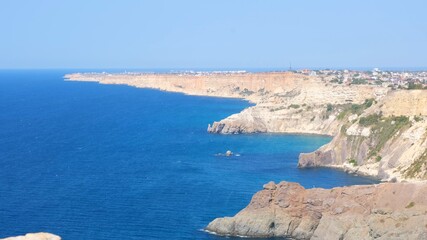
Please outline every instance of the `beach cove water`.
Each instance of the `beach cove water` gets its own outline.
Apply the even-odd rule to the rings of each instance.
[[[47,231],[61,236],[65,239],[222,239],[201,231],[213,218],[234,215],[248,204],[253,194],[261,189],[263,184],[269,181],[295,181],[306,187],[331,187],[356,184],[367,184],[375,182],[371,179],[353,176],[331,169],[298,169],[296,165],[299,153],[312,151],[331,140],[329,137],[268,134],[232,135],[227,136],[207,134],[207,123],[224,118],[250,105],[242,100],[190,96],[118,85],[102,85],[95,83],[62,81],[63,75],[74,71],[46,70],[0,71],[0,238],[30,232]],[[215,155],[230,150],[241,156],[225,157]]]

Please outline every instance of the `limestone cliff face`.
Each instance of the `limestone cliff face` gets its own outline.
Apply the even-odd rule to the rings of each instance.
[[[333,135],[338,131],[340,125],[333,114],[328,112],[326,105],[314,106],[305,106],[292,107],[292,105],[282,108],[274,105],[268,106],[257,105],[253,107],[248,108],[237,114],[232,115],[225,119],[208,126],[208,132],[226,134],[249,133],[260,133],[264,132],[277,133],[299,133],[310,134]]]
[[[329,189],[322,189],[318,188],[306,190],[297,183],[282,182],[278,184],[271,183],[264,185],[264,190],[255,194],[248,206],[233,217],[216,218],[205,229],[221,235],[236,236],[265,237],[290,237],[296,239],[327,239],[331,240],[346,239],[427,239],[427,188],[425,184],[419,183],[385,183],[377,185],[344,187]]]
[[[313,78],[306,76],[285,72],[271,72],[269,73],[222,73],[200,74],[143,74],[139,75],[131,74],[98,74],[100,73],[70,74],[66,75],[65,78],[72,81],[89,81],[98,82],[104,84],[123,84],[143,88],[150,88],[173,92],[179,92],[191,95],[196,95],[222,97],[242,98],[254,102],[262,101],[263,97],[282,92],[283,87],[293,88],[299,85],[301,81],[309,82],[313,82]]]
[[[401,91],[392,93],[377,103],[366,109],[359,115],[346,115],[342,122],[341,130],[330,143],[311,153],[301,154],[298,163],[299,167],[329,166],[341,168],[351,172],[375,176],[381,179],[388,180],[395,178],[399,180],[406,180],[427,179],[427,119],[426,115],[427,107],[424,103],[427,99],[427,91]]]
[[[424,90],[413,90],[409,91],[394,91],[387,95],[383,105],[381,108],[385,115],[391,115],[400,116],[398,115],[411,116],[420,115],[427,116],[427,92]]]
[[[287,72],[268,72],[266,73],[214,73],[202,75],[176,74],[143,74],[139,75],[131,74],[103,74],[97,73],[69,74],[64,76],[65,79],[72,81],[87,81],[98,82],[104,84],[123,84],[143,88],[151,88],[174,92],[179,92],[191,95],[242,98],[253,102],[257,104],[264,103],[268,105],[279,105],[276,107],[283,107],[287,104],[300,104],[315,105],[336,104],[348,102],[362,102],[367,98],[371,98],[377,96],[382,96],[389,90],[380,87],[363,85],[351,86],[327,83],[318,78]]]
[[[3,240],[61,240],[61,237],[48,233],[29,233],[23,236],[10,237],[2,239]]]
[[[388,89],[374,86],[351,86],[327,83],[317,78],[286,72],[270,72],[268,73],[243,73],[198,75],[178,74],[144,74],[140,75],[124,74],[70,74],[65,76],[66,79],[74,81],[93,81],[105,84],[126,84],[132,86],[144,88],[151,88],[194,95],[241,98],[251,101],[256,105],[209,126],[208,131],[214,133],[244,133],[265,132],[288,133],[300,133],[334,135],[339,131],[339,123],[335,121],[333,112],[327,110],[327,105],[354,103],[360,103],[369,98],[381,98],[387,94]]]
[[[368,99],[379,99],[385,96],[389,90],[385,88],[370,86],[349,86],[333,84],[323,82],[319,79],[314,78],[306,79],[301,77],[295,79],[291,82],[283,82],[281,86],[264,94],[262,98],[257,99],[256,106],[251,107],[220,121],[214,123],[208,126],[208,131],[213,133],[229,134],[263,132],[286,133],[320,134],[327,135],[335,135],[339,130],[340,122],[335,119],[338,113],[332,106],[353,103],[361,103]]]
[[[343,168],[349,171],[375,176],[382,179],[427,179],[426,127],[427,123],[427,90],[391,91],[387,88],[377,86],[332,84],[315,77],[311,77],[285,72],[271,72],[269,73],[221,73],[199,74],[72,74],[65,76],[68,80],[79,81],[93,81],[105,84],[125,84],[136,87],[157,89],[194,95],[241,98],[252,102],[256,105],[224,119],[210,124],[207,130],[212,133],[231,134],[264,132],[318,134],[335,136],[332,142],[312,153],[300,155],[299,167],[324,166]],[[369,107],[365,101],[370,98]],[[365,123],[359,124],[362,119]]]

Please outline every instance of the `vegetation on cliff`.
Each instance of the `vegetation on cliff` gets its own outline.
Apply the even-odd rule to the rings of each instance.
[[[360,104],[348,104],[342,105],[340,106],[341,110],[337,117],[338,120],[343,120],[349,113],[358,115],[362,114],[364,110],[372,106],[374,102],[376,101],[372,98],[364,100],[364,103]]]
[[[406,169],[403,172],[405,177],[408,178],[413,178],[417,177],[421,179],[427,179],[427,148],[422,155],[416,160]]]
[[[391,138],[396,137],[400,133],[402,129],[409,126],[410,122],[408,117],[404,116],[391,116],[393,117],[382,118],[378,118],[372,121],[378,121],[372,126],[372,131],[374,142],[373,146],[370,151],[368,156],[371,157],[376,156],[384,146]]]

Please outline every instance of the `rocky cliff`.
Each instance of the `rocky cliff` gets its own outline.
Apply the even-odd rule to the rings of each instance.
[[[352,103],[357,104],[363,103],[367,99],[379,99],[387,95],[389,90],[385,88],[373,86],[351,86],[327,83],[317,78],[308,78],[293,76],[296,78],[291,82],[283,82],[281,86],[267,93],[256,101],[256,105],[208,126],[208,131],[213,133],[229,134],[263,132],[286,133],[321,134],[324,135],[334,135],[339,132],[340,122],[335,119],[338,112],[333,106]]]
[[[261,133],[265,132],[276,133],[316,134],[325,135],[333,135],[337,133],[340,125],[335,119],[334,115],[329,112],[326,105],[287,104],[275,105],[264,105],[260,104],[246,109],[239,113],[232,115],[225,119],[208,126],[208,132],[213,133],[229,134],[248,133]]]
[[[351,105],[340,112],[336,118],[340,118],[341,127],[340,131],[330,143],[311,153],[300,155],[298,166],[302,167],[327,166],[342,168],[347,171],[374,176],[386,180],[420,180],[427,179],[427,91],[419,90],[413,91],[402,91],[392,92],[378,102],[374,101],[368,105]]]
[[[61,237],[48,233],[29,233],[23,236],[10,237],[2,239],[0,240],[61,240]]]
[[[306,190],[297,183],[282,182],[278,184],[271,182],[264,185],[264,189],[254,195],[249,205],[233,217],[217,218],[208,225],[206,230],[220,235],[235,236],[266,237],[289,237],[295,239],[347,239],[427,239],[427,188],[422,183],[384,183],[376,185],[343,187],[330,189],[315,188]]]
[[[242,98],[257,103],[261,101],[266,96],[282,92],[282,87],[287,86],[290,88],[300,85],[300,81],[312,82],[313,78],[306,76],[285,72],[270,72],[268,73],[211,73],[189,74],[182,73],[168,74],[152,74],[148,73],[142,74],[124,74],[78,73],[65,75],[65,78],[72,81],[89,81],[98,82],[104,84],[124,84],[136,87],[145,88],[150,88],[173,92],[179,92],[191,95],[196,95],[220,97]]]
[[[288,73],[228,73],[200,75],[174,74],[76,74],[66,75],[67,79],[77,81],[93,81],[105,84],[125,84],[138,87],[157,89],[195,95],[242,98],[254,102],[254,106],[208,126],[208,132],[227,134],[262,132],[324,134],[334,136],[333,140],[313,153],[301,154],[298,163],[299,167],[327,166],[341,168],[355,173],[371,175],[386,180],[394,181],[407,180],[421,180],[427,178],[427,91],[420,90],[406,91],[393,91],[379,86],[333,84],[318,78]],[[386,183],[368,186],[355,186],[330,189],[313,189],[307,190],[295,183],[283,182],[279,184],[270,183],[254,196],[250,204],[234,217],[218,218],[211,222],[206,229],[221,235],[265,237],[291,237],[297,239],[427,239],[427,190],[426,183]]]
[[[327,166],[340,168],[353,172],[374,176],[384,180],[423,179],[427,178],[426,130],[427,126],[427,90],[393,91],[385,87],[362,85],[348,85],[326,82],[319,78],[285,72],[271,72],[267,73],[215,73],[181,74],[72,74],[65,76],[68,80],[79,81],[93,81],[105,84],[124,84],[144,88],[151,88],[194,95],[243,98],[256,104],[227,118],[210,124],[207,129],[211,133],[231,134],[263,132],[317,134],[334,136],[332,142],[310,154],[301,154],[298,165],[302,167]]]
[[[70,74],[65,76],[66,79],[74,81],[92,81],[104,84],[124,84],[144,88],[151,88],[174,92],[181,92],[186,94],[221,97],[243,98],[256,104],[256,105],[230,117],[214,123],[208,127],[208,131],[214,133],[243,133],[264,132],[321,134],[334,135],[339,131],[339,124],[334,121],[332,111],[327,109],[328,103],[332,105],[354,103],[360,103],[369,98],[381,98],[387,94],[389,89],[375,86],[359,85],[351,86],[326,82],[318,78],[286,72],[270,72],[266,73],[227,73],[181,74],[103,74],[96,73],[78,74]]]

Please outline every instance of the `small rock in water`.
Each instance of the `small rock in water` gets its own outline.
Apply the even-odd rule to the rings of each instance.
[[[233,155],[233,153],[229,150],[227,150],[225,155],[228,157]]]

